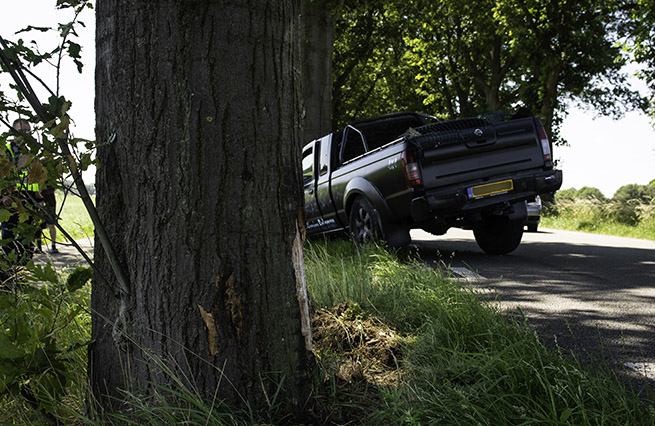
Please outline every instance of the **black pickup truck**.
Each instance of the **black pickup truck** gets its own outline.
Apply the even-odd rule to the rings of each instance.
[[[440,236],[451,227],[472,229],[479,247],[488,254],[504,254],[513,251],[520,243],[526,218],[526,202],[532,200],[539,194],[555,192],[561,186],[562,172],[554,169],[548,137],[540,121],[532,116],[492,113],[477,117],[440,121],[433,117],[413,112],[404,112],[355,121],[341,130],[310,142],[304,147],[302,160],[304,187],[306,225],[308,236],[348,231],[358,245],[370,240],[385,239],[391,246],[400,247],[410,244],[410,229],[419,228]]]

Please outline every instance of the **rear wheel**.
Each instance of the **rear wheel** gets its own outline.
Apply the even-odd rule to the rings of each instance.
[[[478,245],[484,252],[494,255],[500,255],[509,253],[515,250],[521,242],[524,226],[524,221],[511,220],[506,216],[486,216],[480,224],[473,228],[475,238]]]
[[[351,236],[356,246],[362,246],[369,242],[378,241],[382,239],[382,230],[379,215],[377,211],[365,197],[358,197],[354,202],[350,211],[349,222]]]

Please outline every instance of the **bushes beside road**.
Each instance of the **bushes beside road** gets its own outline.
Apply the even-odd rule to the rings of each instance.
[[[655,180],[648,185],[626,185],[618,189],[612,199],[607,199],[598,189],[585,187],[578,190],[572,189],[562,190],[556,194],[555,201],[544,206],[542,222],[542,226],[570,230],[655,240]]]

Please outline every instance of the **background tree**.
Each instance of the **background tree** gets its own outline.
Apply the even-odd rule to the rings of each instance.
[[[562,200],[575,200],[576,196],[577,189],[575,188],[568,188],[561,190],[557,191],[555,198],[557,201]]]
[[[627,41],[626,45],[633,56],[634,60],[642,65],[638,73],[639,77],[645,81],[650,89],[648,112],[655,120],[655,3],[651,0],[623,0],[621,7],[620,24],[621,34],[625,36]]]
[[[335,33],[333,67],[332,116],[333,128],[340,127],[354,119],[407,109],[421,110],[421,97],[416,93],[414,77],[406,74],[402,66],[406,49],[404,34],[412,29],[407,26],[407,20],[395,3],[379,0],[343,2],[332,9],[335,16]]]
[[[613,199],[618,201],[625,202],[631,201],[633,200],[648,204],[653,202],[655,199],[655,179],[646,185],[630,184],[621,186],[613,195]]]
[[[643,191],[642,186],[637,184],[628,184],[622,186],[614,193],[613,198],[618,201],[626,202],[632,200],[642,200]]]
[[[150,1],[99,0],[97,4],[96,127],[98,141],[97,205],[127,273],[128,291],[121,291],[99,246],[95,254],[97,265],[92,297],[94,343],[89,356],[89,371],[95,396],[107,408],[121,399],[121,390],[145,393],[172,380],[165,368],[202,394],[260,408],[282,388],[289,404],[300,408],[309,393],[307,376],[311,365],[309,326],[302,263],[301,186],[299,173],[298,122],[300,115],[300,85],[295,73],[300,66],[299,4],[291,0],[262,1],[246,6],[241,3]],[[159,358],[166,368],[152,361]]]
[[[644,188],[644,192],[647,202],[652,203],[655,201],[655,179],[652,179]]]
[[[512,41],[523,58],[522,73],[513,78],[519,86],[518,98],[539,115],[548,131],[558,139],[560,124],[566,112],[566,100],[574,100],[593,107],[601,114],[619,117],[624,111],[642,107],[643,99],[628,86],[627,75],[620,70],[626,64],[626,58],[622,53],[617,34],[618,5],[616,1],[587,0],[574,2],[565,1],[510,0],[502,2],[501,14],[512,29]]]
[[[301,5],[302,9],[303,47],[302,75],[303,107],[302,114],[304,118],[302,122],[303,129],[302,142],[307,142],[331,132],[332,124],[331,120],[332,72],[332,63],[334,36],[334,25],[333,14],[329,2],[313,0],[302,0]]]
[[[506,85],[507,73],[516,62],[517,54],[506,41],[510,31],[494,12],[497,2],[489,1],[459,2],[447,1],[434,5],[420,0],[413,8],[411,21],[415,30],[412,37],[407,40],[412,49],[407,57],[420,85],[420,91],[424,98],[423,103],[439,115],[450,117],[474,115],[484,112],[497,110],[516,100],[515,88],[505,87],[503,91],[500,86]]]
[[[575,196],[576,199],[589,199],[603,201],[607,201],[607,198],[598,188],[585,186],[576,191]]]

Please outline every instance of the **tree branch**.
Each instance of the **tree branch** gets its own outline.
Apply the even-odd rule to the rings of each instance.
[[[74,182],[86,209],[94,225],[95,231],[108,259],[114,273],[119,283],[121,292],[126,296],[130,294],[130,288],[128,280],[121,267],[110,240],[102,223],[95,207],[89,195],[80,172],[76,166],[71,163],[72,154],[68,142],[68,135],[63,138],[55,138],[58,144],[65,162],[73,177]],[[49,117],[44,110],[42,105],[33,91],[21,70],[22,66],[13,64],[5,54],[4,49],[8,49],[8,47],[4,39],[0,36],[0,43],[3,49],[0,49],[0,58],[14,80],[18,87],[32,107],[38,117],[43,123],[47,123],[57,117]]]

